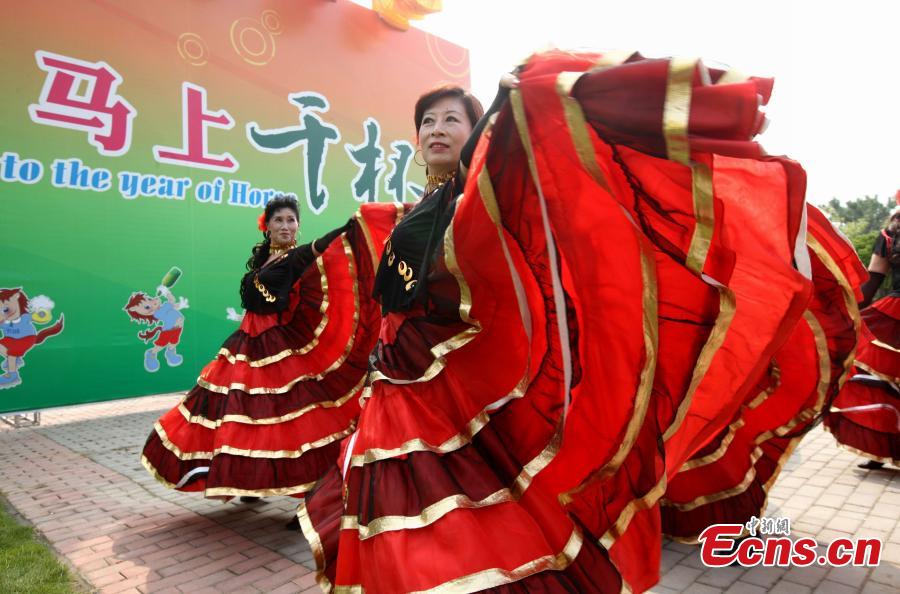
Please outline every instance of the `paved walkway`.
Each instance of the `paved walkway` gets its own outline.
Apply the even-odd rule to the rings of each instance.
[[[250,592],[285,593],[316,592],[311,552],[301,535],[283,529],[293,515],[296,501],[289,498],[272,498],[256,504],[222,503],[164,489],[142,467],[138,455],[156,417],[176,404],[181,396],[173,394],[48,410],[43,413],[41,427],[16,429],[0,424],[0,492],[26,521],[31,522],[92,587],[103,593],[159,593]],[[900,593],[900,470],[863,471],[854,467],[858,457],[837,448],[831,436],[818,429],[807,436],[792,457],[772,492],[767,516],[790,517],[794,536],[814,536],[822,544],[839,537],[880,537],[886,542],[879,568],[703,568],[696,548],[668,541],[663,549],[663,579],[651,592],[662,594],[684,591],[693,594],[724,592],[739,594],[771,593]]]

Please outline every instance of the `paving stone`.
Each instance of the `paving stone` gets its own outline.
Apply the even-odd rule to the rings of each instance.
[[[816,594],[857,594],[859,588],[851,587],[837,582],[826,580],[816,585]]]
[[[219,591],[224,590],[223,585],[227,584],[229,580],[235,577],[236,575],[226,569],[219,568],[219,569],[209,572],[202,576],[198,571],[194,580],[179,585],[179,589],[191,593],[206,588],[210,588],[217,589],[212,586],[217,584]]]
[[[813,591],[811,587],[803,585],[788,581],[780,581],[775,586],[768,590],[769,594],[809,594]]]
[[[871,515],[888,519],[895,520],[900,517],[900,505],[884,503],[882,501],[883,498],[879,498],[879,501],[875,504],[871,510]]]
[[[900,545],[889,542],[884,542],[881,553],[881,561],[896,565],[900,565]]]
[[[309,574],[296,578],[292,582],[301,588],[305,588],[317,585],[315,578],[316,577],[314,573],[309,573]]]
[[[787,570],[779,567],[754,567],[746,570],[744,574],[739,579],[743,582],[766,588],[772,588],[781,578]]]
[[[725,567],[721,568],[713,568],[708,570],[696,579],[697,582],[707,585],[720,588],[722,590],[727,588],[736,581],[746,570],[742,567]]]
[[[815,498],[811,496],[798,495],[791,498],[791,503],[796,506],[802,509],[807,510],[815,504]]]
[[[686,588],[696,581],[696,580],[703,572],[697,569],[678,565],[670,570],[661,577],[660,585],[680,591]]]
[[[833,477],[825,475],[825,476],[820,472],[814,476],[810,477],[806,483],[808,485],[824,487],[829,486],[832,482]]]
[[[876,506],[878,499],[877,495],[863,492],[855,492],[848,497],[850,504],[866,510],[870,510]]]
[[[862,519],[851,518],[844,515],[839,514],[828,521],[827,525],[830,529],[851,534],[855,534],[862,524]]]
[[[695,582],[689,586],[689,588],[684,592],[688,592],[691,594],[721,594],[722,590],[719,588],[702,584],[697,582]]]
[[[200,496],[167,490],[143,469],[138,455],[153,422],[182,397],[174,394],[46,411],[42,427],[15,431],[0,427],[0,480],[7,498],[98,591],[114,594],[196,594],[225,592],[318,593],[311,550],[301,535],[283,530],[283,525],[295,512],[297,500],[277,496],[252,505],[207,500]],[[767,516],[791,518],[792,537],[815,536],[821,548],[835,538],[882,538],[884,543],[880,567],[706,568],[700,560],[698,547],[665,540],[661,554],[662,581],[649,591],[659,594],[728,592],[738,594],[801,594],[812,592],[881,594],[900,591],[900,472],[865,472],[856,468],[857,456],[837,448],[832,437],[820,429],[806,435],[769,493]]]
[[[841,517],[854,519],[862,521],[868,517],[866,513],[844,509],[839,509],[835,517]]]
[[[657,585],[646,591],[650,594],[676,594],[682,591],[680,590],[666,587],[661,585]]]
[[[792,521],[791,526],[793,537],[814,536],[822,530],[824,526],[823,522],[812,523],[800,520],[802,521]]]
[[[818,585],[824,578],[828,571],[828,568],[813,566],[807,567],[793,567],[788,570],[783,577],[783,581],[788,581],[812,587]]]
[[[836,567],[830,570],[826,577],[827,580],[839,583],[856,589],[860,588],[868,576],[870,568],[866,567],[842,566],[844,567]]]
[[[661,555],[661,560],[660,567],[661,571],[666,571],[677,564],[685,558],[685,554],[669,549],[663,548]]]
[[[820,496],[816,503],[818,505],[830,508],[839,509],[846,503],[846,497],[844,496],[830,493],[826,493],[825,495]]]
[[[879,566],[872,569],[869,578],[871,581],[886,585],[895,588],[895,591],[900,590],[900,567],[890,564],[884,563]]]
[[[766,592],[765,588],[743,582],[736,582],[725,591],[726,594],[765,594]]]
[[[819,532],[817,539],[820,545],[826,545],[838,539],[846,539],[852,536],[853,532],[852,530],[842,531],[838,531],[831,528],[832,523],[829,523],[829,528],[826,528]]]
[[[679,553],[686,555],[694,553],[699,549],[696,545],[691,545],[674,541],[668,540],[664,542],[663,548]]]
[[[827,521],[834,517],[836,513],[835,509],[830,508],[818,505],[814,505],[807,510],[801,519],[810,521],[821,520]]]
[[[702,563],[698,550],[695,554],[684,557],[679,563],[679,565],[704,570],[709,569]]]
[[[858,504],[857,498],[848,498],[848,502],[843,506],[842,511],[851,511],[867,515],[870,513],[873,506],[871,505],[864,505]]]
[[[896,594],[897,592],[896,588],[870,581],[868,581],[863,587],[860,594]]]

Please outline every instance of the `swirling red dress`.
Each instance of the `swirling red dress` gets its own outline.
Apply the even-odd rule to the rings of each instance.
[[[348,230],[335,239],[319,257],[314,257],[308,245],[296,248],[259,274],[260,281],[285,304],[279,311],[247,311],[239,329],[226,340],[213,361],[203,368],[196,385],[176,407],[158,419],[142,453],[142,463],[165,486],[184,491],[201,491],[208,497],[300,495],[307,492],[337,458],[340,441],[354,430],[359,410],[358,400],[368,369],[368,358],[378,334],[379,306],[371,297],[375,267],[386,236],[405,210],[402,205],[365,205],[354,218]],[[248,291],[257,291],[250,278]]]
[[[666,517],[684,501],[715,505],[756,482],[764,490],[777,473],[755,471],[764,460],[779,459],[783,443],[769,450],[766,441],[810,421],[843,378],[855,340],[854,287],[861,273],[851,247],[804,202],[805,173],[793,160],[766,156],[752,139],[762,126],[759,96],[767,101],[772,82],[709,69],[699,61],[553,52],[532,57],[520,74],[520,83],[479,143],[462,195],[455,187],[434,193],[413,210],[432,207],[440,234],[427,240],[423,295],[406,308],[385,307],[371,393],[338,465],[319,482],[297,513],[319,564],[319,584],[336,592],[610,592],[646,590],[657,581],[663,527],[694,535],[694,525]],[[749,432],[730,441],[741,449],[717,462],[686,470],[685,464],[744,416]],[[761,393],[789,383],[779,410],[753,405]],[[694,472],[696,483],[680,488],[680,473]],[[738,516],[765,503],[726,509]],[[764,455],[746,452],[755,440]],[[810,361],[799,377],[787,376]]]

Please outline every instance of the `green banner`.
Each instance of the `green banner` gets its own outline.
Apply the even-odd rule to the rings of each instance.
[[[4,85],[0,148],[2,266],[0,293],[0,413],[188,389],[226,336],[238,327],[231,314],[240,312],[238,285],[253,244],[261,239],[255,220],[268,199],[278,193],[295,194],[301,205],[301,242],[311,240],[345,221],[363,201],[413,201],[421,190],[424,174],[413,162],[412,106],[419,93],[441,82],[468,85],[468,52],[416,29],[403,32],[386,27],[373,12],[353,4],[320,0],[240,1],[160,0],[152,3],[60,0],[8,5],[0,39]]]

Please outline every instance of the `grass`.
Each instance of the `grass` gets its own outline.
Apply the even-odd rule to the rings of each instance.
[[[78,583],[66,566],[61,563],[47,545],[38,540],[33,529],[19,523],[9,514],[4,501],[0,497],[0,592],[12,594],[70,594],[79,592]]]

